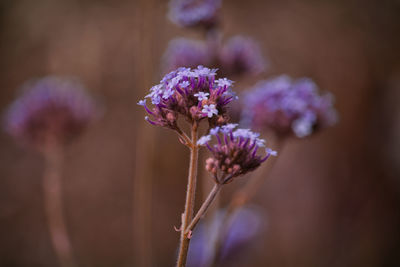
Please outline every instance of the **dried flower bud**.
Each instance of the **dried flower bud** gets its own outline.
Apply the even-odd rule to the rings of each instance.
[[[210,134],[202,137],[198,140],[197,144],[206,146],[212,154],[212,158],[207,159],[206,164],[206,170],[210,171],[215,165],[219,172],[219,176],[215,172],[211,172],[217,180],[218,183],[228,183],[235,177],[245,174],[256,169],[263,162],[267,160],[270,155],[276,156],[277,152],[267,148],[265,157],[257,155],[257,151],[259,147],[265,146],[265,140],[258,138],[259,134],[253,132],[248,129],[234,129],[238,126],[235,124],[228,124],[223,126],[214,128],[210,130]],[[217,144],[211,145],[209,143],[213,136],[215,136],[217,140]]]
[[[150,93],[145,98],[145,100],[141,100],[138,104],[144,106],[145,110],[153,117],[152,121],[146,116],[146,118],[151,124],[169,128],[174,130],[178,130],[177,122],[178,114],[182,115],[189,123],[198,122],[204,119],[208,119],[211,128],[221,116],[226,117],[227,110],[226,106],[234,99],[237,99],[236,95],[230,90],[233,82],[225,78],[215,80],[216,70],[198,66],[197,69],[184,68],[180,68],[168,74],[162,79],[160,84],[154,86],[150,89]],[[154,106],[151,110],[146,105],[146,98],[149,98]],[[175,120],[171,120],[172,117],[167,118],[167,115],[173,113]]]
[[[260,129],[269,129],[284,137],[292,133],[300,138],[310,135],[314,130],[332,125],[337,122],[337,114],[333,106],[333,97],[329,94],[319,95],[317,87],[313,81],[305,78],[294,81],[287,76],[283,75],[270,80],[260,82],[250,91],[246,95],[244,101],[244,110],[242,116],[242,122],[255,128]]]
[[[63,143],[76,136],[95,118],[100,114],[99,108],[78,82],[66,79],[54,77],[47,77],[25,85],[23,93],[9,108],[6,115],[5,125],[7,132],[20,141],[38,147],[42,146],[50,139],[59,143]]]

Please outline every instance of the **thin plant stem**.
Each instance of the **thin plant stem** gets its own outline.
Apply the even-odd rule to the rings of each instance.
[[[194,211],[194,206],[196,186],[197,173],[198,159],[198,147],[197,143],[198,133],[198,127],[197,123],[192,123],[191,136],[190,157],[190,163],[187,188],[185,205],[185,209],[182,217],[181,232],[179,251],[177,263],[176,267],[184,267],[186,264],[187,255],[190,241],[190,239],[185,232],[185,230],[188,226],[192,220]]]
[[[194,218],[191,222],[189,226],[185,229],[185,234],[189,234],[190,236],[190,233],[195,227],[199,221],[205,214],[213,201],[222,187],[224,185],[222,184],[218,184],[216,183],[210,192],[208,196],[202,205]]]
[[[202,177],[198,179],[201,183],[202,187],[202,201],[205,202],[208,196],[208,192],[210,192],[217,181],[213,176],[213,179],[209,179],[209,173],[203,169],[203,170],[198,173]],[[207,228],[212,226],[212,220],[214,216],[214,214],[218,211],[220,204],[220,195],[218,194],[213,201],[214,204],[209,208],[207,212],[208,216],[207,216],[205,224]],[[205,156],[201,162],[205,162],[206,158]]]
[[[54,249],[61,267],[71,267],[76,265],[73,259],[71,244],[68,234],[64,216],[63,207],[62,184],[61,169],[62,171],[63,155],[62,146],[54,142],[49,142],[44,150],[45,164],[45,170],[43,180],[44,199],[45,209],[52,245]]]

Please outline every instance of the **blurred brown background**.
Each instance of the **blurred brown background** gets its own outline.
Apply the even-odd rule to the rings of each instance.
[[[263,78],[282,73],[312,77],[320,87],[335,93],[340,120],[338,125],[306,140],[293,140],[286,146],[256,202],[266,209],[268,227],[258,239],[257,246],[245,263],[238,262],[237,266],[303,267],[384,266],[400,266],[400,153],[400,2],[396,0],[373,1],[253,0],[241,1],[225,0],[222,7],[224,37],[241,34],[256,38],[272,64],[270,70]],[[188,160],[188,153],[172,132],[146,124],[143,119],[144,111],[135,104],[161,76],[159,69],[161,56],[170,39],[177,36],[202,37],[191,31],[178,28],[166,19],[167,1],[153,0],[132,1],[90,0],[2,0],[0,4],[1,11],[0,32],[0,111],[4,110],[16,96],[18,87],[26,80],[51,74],[78,76],[106,107],[105,116],[68,147],[64,178],[64,189],[67,223],[77,260],[81,266],[173,266],[178,237],[172,226],[177,225],[183,208]],[[19,146],[1,130],[0,140],[0,266],[58,266],[45,223],[41,181],[43,159],[37,154]],[[235,85],[239,92],[257,81],[250,78]],[[229,199],[228,189],[222,198]],[[151,261],[142,258],[151,255]],[[137,242],[150,236],[150,240]]]

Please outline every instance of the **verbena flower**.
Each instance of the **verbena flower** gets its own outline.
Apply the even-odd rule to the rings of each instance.
[[[337,120],[337,114],[333,106],[333,99],[332,95],[328,93],[320,95],[316,85],[311,79],[305,78],[294,80],[285,75],[283,75],[272,79],[260,82],[244,96],[244,106],[242,118],[242,122],[257,129],[269,129],[281,136],[286,136],[292,133],[301,138],[309,135],[314,131],[334,124]]]
[[[82,85],[76,81],[69,79],[49,76],[27,84],[23,88],[22,95],[17,99],[11,105],[6,113],[5,122],[5,129],[11,135],[22,142],[37,146],[41,146],[50,139],[61,143],[65,142],[79,134],[88,124],[100,114],[100,110],[94,101],[85,91]]]
[[[213,256],[218,257],[214,261],[219,264],[217,265],[228,266],[232,265],[232,261],[237,261],[244,257],[246,253],[251,250],[251,244],[254,244],[255,238],[262,231],[263,217],[261,212],[255,207],[247,207],[237,210],[230,218],[227,225],[221,225],[227,222],[224,220],[224,211],[218,211],[212,219],[212,221],[206,225],[204,223],[200,223],[194,232],[189,250],[188,266],[194,267],[209,266]],[[223,237],[221,245],[220,255],[214,255],[215,251],[214,245],[217,237]],[[218,232],[223,228],[223,232]]]
[[[209,50],[205,42],[193,40],[185,38],[178,38],[170,41],[168,46],[163,56],[162,61],[163,69],[165,72],[169,72],[178,68],[182,66],[193,68],[197,67],[199,65],[209,66],[212,60],[212,55]]]
[[[159,84],[152,87],[149,94],[142,100],[138,104],[143,106],[147,112],[152,118],[146,117],[146,119],[149,123],[179,131],[177,121],[179,115],[183,116],[189,123],[198,122],[204,119],[208,119],[210,127],[227,123],[227,104],[237,98],[231,89],[233,82],[226,79],[215,79],[217,69],[210,69],[199,65],[196,69],[184,68],[180,68],[166,75]],[[147,107],[147,98],[153,104],[152,108]]]
[[[206,146],[213,156],[206,160],[206,170],[212,174],[216,182],[222,184],[229,183],[234,178],[254,170],[263,162],[267,160],[271,155],[276,156],[277,152],[272,150],[269,148],[266,149],[266,155],[262,156],[257,154],[258,149],[265,146],[265,140],[260,138],[258,133],[255,133],[248,129],[236,129],[237,124],[227,124],[220,127],[218,126],[210,130],[210,134],[202,137],[198,141],[198,145]],[[217,143],[213,145],[209,143],[214,135]]]
[[[221,65],[225,73],[229,73],[233,75],[252,74],[258,74],[262,72],[266,69],[267,64],[262,55],[261,50],[257,43],[252,39],[247,37],[239,36],[235,36],[228,40],[221,50],[219,56]]]
[[[213,27],[217,23],[217,19],[218,11],[221,5],[221,0],[171,0],[169,8],[170,8],[169,15],[170,20],[176,24],[183,27],[187,27],[202,26],[208,28]]]

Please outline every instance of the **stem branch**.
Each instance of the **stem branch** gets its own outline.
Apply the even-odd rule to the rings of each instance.
[[[208,196],[202,205],[194,218],[191,222],[189,226],[185,230],[185,234],[189,234],[189,232],[193,230],[199,221],[205,214],[213,201],[222,187],[223,184],[215,184]]]

